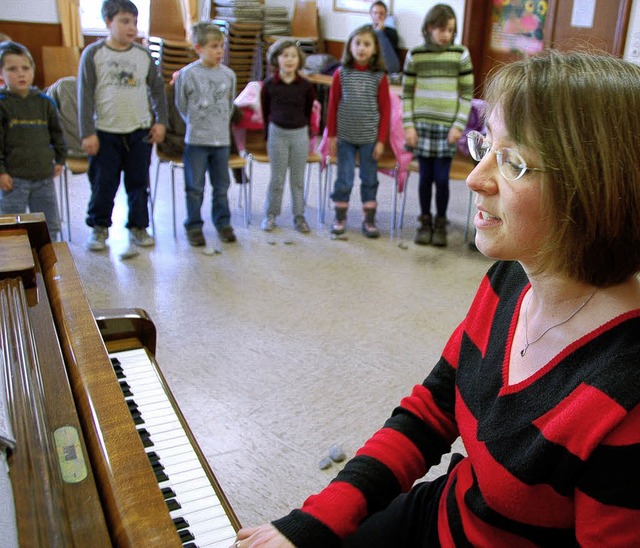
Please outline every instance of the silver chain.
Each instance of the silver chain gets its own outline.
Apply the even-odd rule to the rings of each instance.
[[[570,320],[581,310],[585,307],[595,294],[599,288],[596,288],[577,309],[573,312],[565,319],[560,322],[550,326],[546,329],[537,337],[533,341],[529,342],[528,337],[528,311],[532,298],[532,292],[530,293],[524,315],[524,340],[525,338],[524,346],[520,352],[521,357],[524,357],[529,347],[533,344],[537,342],[546,334],[551,330],[564,324]]]

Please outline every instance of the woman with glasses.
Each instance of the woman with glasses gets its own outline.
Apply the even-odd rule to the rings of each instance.
[[[476,194],[476,245],[481,252],[497,260],[484,278],[466,316],[447,343],[441,357],[425,381],[403,400],[383,428],[370,438],[327,488],[306,500],[300,509],[265,526],[239,532],[238,546],[357,546],[361,547],[472,546],[640,546],[640,245],[640,67],[611,57],[553,51],[503,66],[486,84],[488,136],[469,135],[469,146],[478,163],[466,183]],[[453,456],[447,475],[414,485],[461,437],[467,454]]]

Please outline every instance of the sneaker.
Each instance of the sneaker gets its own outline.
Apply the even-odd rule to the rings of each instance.
[[[226,225],[221,228],[218,232],[220,239],[224,242],[231,243],[236,242],[237,238],[231,225]]]
[[[335,218],[332,224],[331,231],[332,234],[339,235],[344,234],[346,227],[347,222],[346,219],[339,220],[338,218]]]
[[[261,224],[261,229],[268,232],[273,231],[276,227],[275,216],[273,215],[267,215],[263,220]]]
[[[130,242],[139,246],[144,247],[150,247],[155,245],[155,241],[153,237],[147,233],[146,228],[133,227],[129,229],[129,236]]]
[[[190,245],[194,247],[201,247],[206,245],[206,241],[201,228],[193,228],[188,230],[187,231],[187,238]]]
[[[108,237],[108,227],[94,226],[92,230],[91,234],[87,242],[87,249],[94,251],[103,251],[106,247],[106,240]]]
[[[300,215],[295,217],[294,222],[294,226],[297,231],[305,234],[310,232],[310,228],[304,216]]]

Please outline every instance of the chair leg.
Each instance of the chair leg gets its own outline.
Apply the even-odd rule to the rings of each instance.
[[[242,174],[242,188],[244,204],[244,218],[245,228],[248,228],[251,222],[251,211],[250,196],[252,181],[246,177],[246,173],[243,167]]]
[[[305,177],[303,195],[303,201],[305,205],[306,206],[308,199],[309,186],[311,170],[311,164],[307,163],[305,166]]]
[[[403,222],[405,213],[407,197],[409,178],[410,178],[408,173],[405,181],[402,200],[399,223],[399,229],[402,230],[403,228]]]
[[[247,221],[247,225],[251,225],[252,207],[252,188],[254,179],[253,168],[253,158],[251,154],[247,156],[249,167],[249,177],[247,191],[247,202],[246,207]]]
[[[390,237],[392,240],[395,236],[395,234],[397,223],[397,210],[398,188],[398,170],[397,167],[394,171],[393,182],[394,186],[393,191],[392,207],[391,218]]]
[[[322,205],[322,187],[323,175],[320,162],[318,165],[318,178],[317,195],[318,193],[317,202],[318,207],[317,212],[317,219],[318,225],[323,224]]]
[[[173,232],[174,240],[177,240],[176,217],[175,187],[175,170],[179,168],[174,162],[170,162],[171,176],[171,192],[172,214]]]
[[[71,242],[70,208],[69,200],[68,181],[68,167],[64,165],[59,181],[60,185],[60,189],[59,194],[61,203],[59,204],[60,216],[60,221],[66,223],[67,241]],[[62,226],[60,236],[62,237]]]

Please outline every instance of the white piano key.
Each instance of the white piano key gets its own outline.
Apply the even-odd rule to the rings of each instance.
[[[145,351],[141,348],[131,351],[120,352],[111,355],[118,358],[125,378],[121,380],[127,383],[133,395],[124,399],[135,402],[144,423],[136,427],[146,430],[153,445],[145,449],[148,454],[152,452],[156,454],[169,481],[159,482],[159,488],[170,487],[175,494],[175,500],[182,507],[170,512],[172,518],[183,517],[189,524],[188,529],[195,538],[194,543],[201,548],[207,546],[229,546],[235,540],[236,534],[234,529],[179,419],[167,397],[163,386]]]

